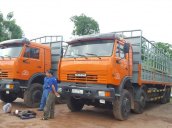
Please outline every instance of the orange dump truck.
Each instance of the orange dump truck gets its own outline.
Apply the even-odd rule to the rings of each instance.
[[[30,41],[26,39],[21,39],[9,40],[2,42],[0,42],[0,97],[2,101],[7,102],[12,102],[18,97],[23,98],[25,103],[29,107],[37,107],[39,104],[41,98],[42,92],[42,87],[44,80],[45,75],[44,74],[45,71],[51,69],[57,71],[57,64],[59,59],[60,59],[62,51],[62,45],[63,37],[61,36],[47,36],[35,39],[34,39]]]
[[[172,81],[172,62],[170,57],[164,53],[162,49],[158,49],[155,45],[142,36],[142,30],[132,30],[130,31],[125,31],[115,32],[104,34],[93,35],[81,37],[68,42],[68,47],[66,52],[60,63],[58,73],[60,82],[60,89],[67,100],[67,104],[68,108],[72,111],[80,111],[84,105],[92,105],[98,107],[103,107],[108,108],[113,110],[113,114],[116,120],[126,120],[128,117],[131,110],[136,113],[142,113],[147,101],[156,101],[160,103],[167,103],[170,101],[170,97]]]

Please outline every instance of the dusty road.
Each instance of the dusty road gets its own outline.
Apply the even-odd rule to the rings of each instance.
[[[172,101],[171,103],[163,105],[151,104],[147,107],[144,113],[139,115],[135,114],[131,114],[129,119],[126,121],[118,121],[113,119],[113,116],[111,111],[99,109],[92,107],[86,107],[80,112],[75,113],[71,113],[68,109],[65,104],[61,105],[56,105],[56,115],[55,119],[51,120],[45,121],[40,120],[42,116],[42,112],[37,112],[36,109],[29,109],[36,111],[38,115],[37,118],[33,119],[26,120],[22,120],[17,117],[13,116],[9,114],[4,114],[1,109],[0,111],[0,128],[172,128]],[[17,101],[13,103],[13,111],[17,109],[22,110],[28,110],[23,104],[21,100],[17,100]],[[0,100],[0,108],[2,108],[3,103]]]

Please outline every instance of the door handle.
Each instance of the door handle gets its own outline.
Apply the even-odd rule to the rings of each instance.
[[[37,68],[43,68],[41,66],[37,66]]]

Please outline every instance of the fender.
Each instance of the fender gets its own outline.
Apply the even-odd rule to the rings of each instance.
[[[125,83],[129,81],[130,83],[131,81],[131,77],[129,76],[125,76],[120,84],[119,90],[122,91],[120,90],[124,89],[124,87]]]
[[[125,76],[121,82],[119,87],[117,88],[116,89],[116,96],[120,96],[122,89],[124,89],[124,87],[125,83],[129,81],[130,83],[131,81],[131,77],[129,76]]]
[[[119,87],[118,88],[117,92],[115,93],[118,93],[114,95],[120,97],[121,95],[122,90],[124,89],[127,82],[131,83],[131,76],[125,76],[121,82]],[[131,107],[133,110],[134,106],[134,99],[135,98],[131,97]],[[133,92],[133,88],[132,90],[131,94]]]
[[[32,75],[28,81],[28,88],[29,88],[34,80],[38,77],[45,77],[45,74],[43,73],[37,73],[33,75]]]

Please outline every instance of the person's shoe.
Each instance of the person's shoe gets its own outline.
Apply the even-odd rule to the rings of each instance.
[[[41,108],[36,109],[39,111],[43,111],[43,109]]]

